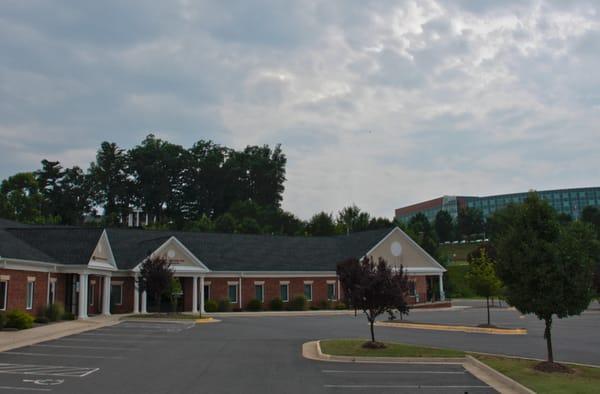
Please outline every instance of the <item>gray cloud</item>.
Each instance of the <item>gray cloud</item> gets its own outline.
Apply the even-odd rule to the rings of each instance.
[[[596,1],[416,1],[194,2],[185,0],[168,2],[2,2],[0,12],[0,178],[18,171],[35,169],[42,158],[62,159],[67,165],[87,165],[101,141],[110,140],[129,148],[150,132],[186,146],[201,138],[240,148],[247,144],[282,143],[289,160],[284,207],[305,218],[318,210],[333,211],[353,202],[375,214],[391,216],[395,207],[442,194],[488,194],[536,188],[550,188],[598,184],[600,93],[600,26]]]

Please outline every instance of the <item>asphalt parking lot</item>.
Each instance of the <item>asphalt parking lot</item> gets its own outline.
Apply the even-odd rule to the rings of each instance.
[[[461,365],[358,364],[317,362],[301,358],[300,349],[303,342],[294,331],[287,335],[280,325],[288,326],[288,318],[228,318],[223,323],[196,326],[191,323],[170,323],[124,322],[117,325],[5,352],[0,354],[0,392],[103,393],[183,393],[187,392],[234,393],[278,392],[285,393],[334,393],[343,392],[364,393],[412,393],[416,392],[439,393],[491,393],[495,391],[465,371]],[[339,322],[335,317],[319,317],[332,323]],[[304,317],[295,317],[291,322],[303,322]]]

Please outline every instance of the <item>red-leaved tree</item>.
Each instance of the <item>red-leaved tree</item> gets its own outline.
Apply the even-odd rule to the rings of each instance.
[[[371,344],[375,345],[374,323],[379,315],[385,312],[392,314],[396,311],[401,314],[408,314],[409,308],[405,298],[408,291],[408,280],[403,267],[397,268],[392,268],[381,257],[376,264],[372,258],[365,258],[361,261],[354,259],[347,260],[338,264],[337,271],[347,304],[353,308],[363,310],[370,324]]]
[[[138,284],[141,291],[146,291],[154,296],[154,298],[157,303],[157,311],[160,312],[161,300],[161,296],[166,290],[170,288],[173,276],[173,272],[171,268],[171,264],[163,257],[147,257],[140,266],[140,274],[138,280]]]

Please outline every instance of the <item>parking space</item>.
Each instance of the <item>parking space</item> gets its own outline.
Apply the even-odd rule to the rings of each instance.
[[[82,380],[100,378],[105,369],[126,369],[127,363],[134,359],[138,360],[140,351],[159,342],[169,341],[172,337],[194,326],[194,322],[174,323],[123,322],[117,325],[103,328],[0,353],[0,392],[80,392]]]
[[[323,386],[328,392],[335,393],[349,392],[354,393],[413,393],[417,392],[436,393],[497,393],[492,388],[477,379],[463,368],[461,364],[365,364],[343,363],[327,363],[322,365]]]

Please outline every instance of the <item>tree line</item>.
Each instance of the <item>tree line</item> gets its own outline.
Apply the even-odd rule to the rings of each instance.
[[[200,140],[188,148],[165,141],[150,134],[138,145],[126,150],[111,142],[103,142],[97,152],[96,157],[86,170],[79,167],[64,168],[59,161],[43,159],[37,171],[18,173],[9,177],[0,183],[0,217],[28,223],[47,224],[114,226],[126,225],[128,215],[137,210],[149,215],[151,228],[234,233],[304,235],[333,235],[389,227],[393,224],[389,219],[372,216],[353,205],[341,209],[337,214],[318,212],[306,222],[281,208],[283,196],[287,159],[280,146],[248,146],[242,150],[237,150],[208,141]]]

